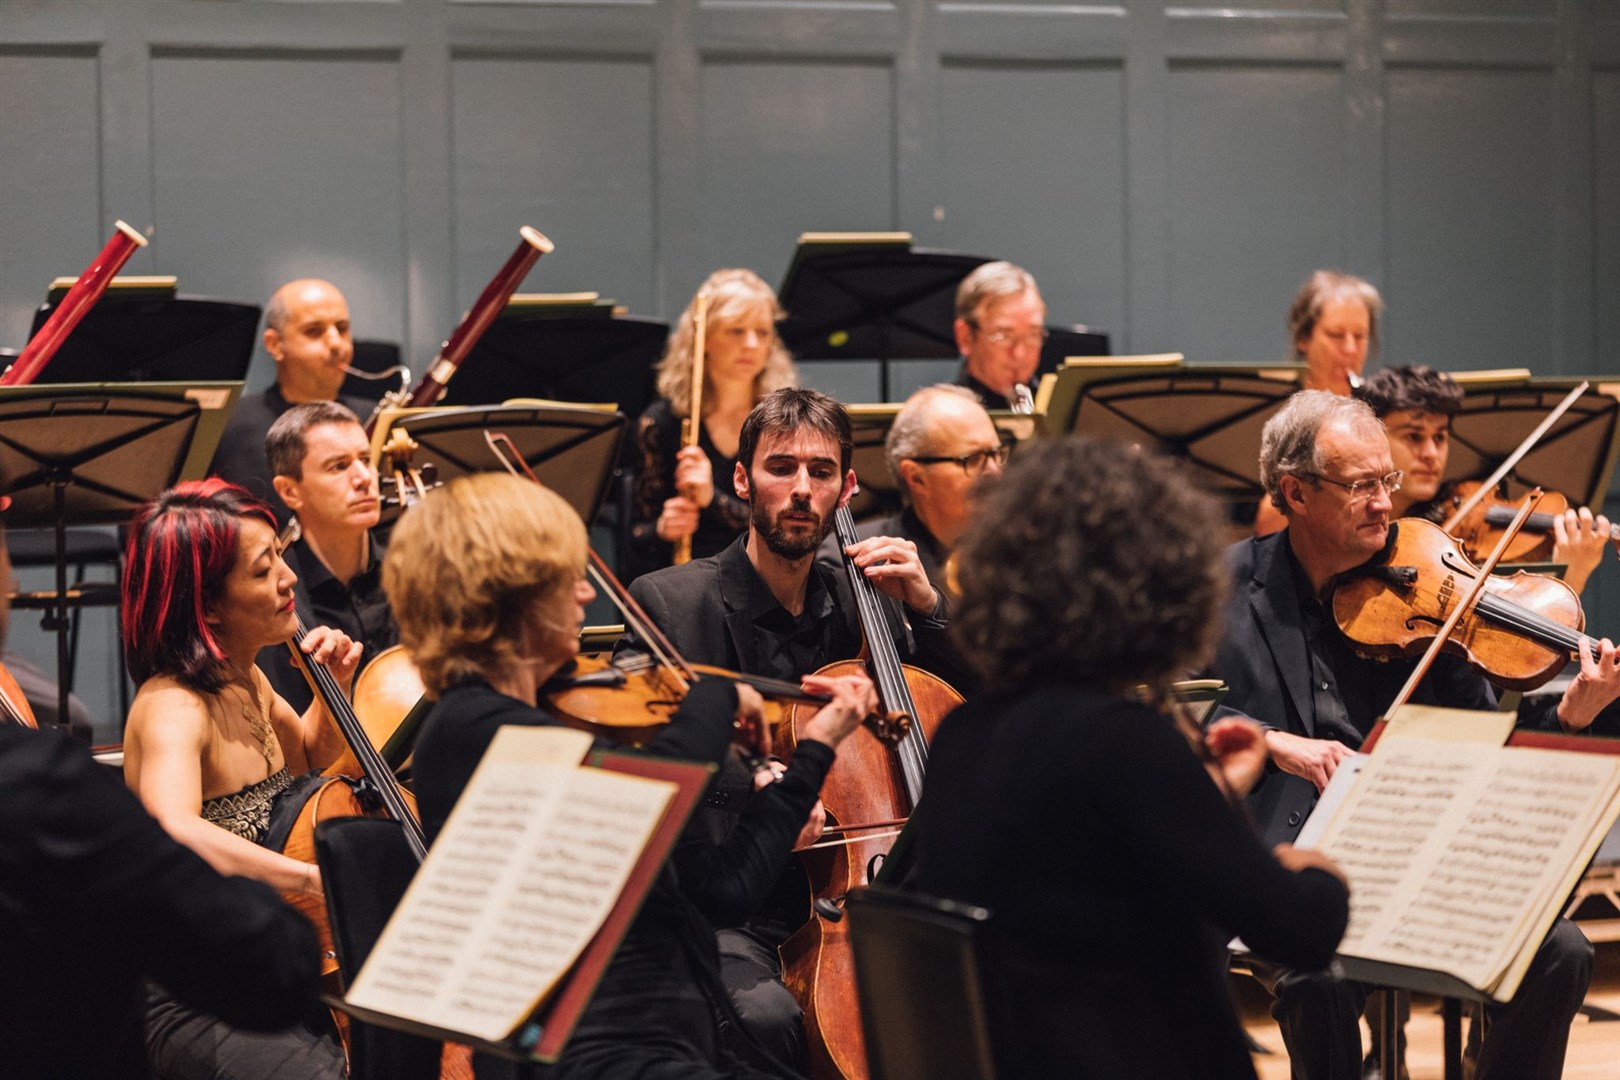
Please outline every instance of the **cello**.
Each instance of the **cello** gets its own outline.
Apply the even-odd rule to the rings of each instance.
[[[933,674],[902,663],[889,629],[884,598],[847,553],[843,561],[855,599],[867,658],[829,664],[815,674],[828,677],[868,672],[876,687],[881,711],[844,740],[821,788],[831,840],[819,842],[801,855],[813,897],[811,918],[780,948],[784,982],[803,1007],[812,1077],[863,1080],[868,1076],[864,1036],[854,982],[853,957],[840,905],[851,890],[869,883],[902,825],[921,797],[930,738],[947,712],[963,702],[954,689]],[[789,749],[797,743],[799,729],[811,714],[795,706],[779,727],[775,741]],[[858,542],[853,519],[847,505],[835,510],[834,525],[841,551]]]
[[[319,822],[331,818],[384,815],[400,822],[407,845],[419,864],[426,856],[427,846],[413,798],[399,784],[329,669],[304,655],[301,648],[307,633],[301,618],[287,646],[294,651],[316,695],[328,711],[349,749],[339,762],[352,757],[361,775],[356,779],[327,770],[306,795],[281,851],[290,858],[313,864],[317,862],[314,835]],[[324,899],[289,893],[282,896],[314,925],[323,953],[322,977],[335,985],[338,975],[335,948]],[[471,1048],[446,1042],[441,1059],[441,1080],[472,1080]],[[334,1009],[332,1014],[346,1051],[348,1045],[347,1016]]]

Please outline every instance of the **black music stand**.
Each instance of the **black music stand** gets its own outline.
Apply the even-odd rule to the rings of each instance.
[[[66,536],[68,525],[124,524],[141,505],[180,479],[203,475],[241,383],[207,386],[29,386],[0,388],[0,473],[10,477],[0,494],[12,497],[6,523],[14,527],[54,529],[56,546],[56,594],[44,625],[57,636],[59,724],[67,725],[69,608],[80,602],[68,594],[66,578]]]
[[[856,473],[859,486],[849,505],[852,517],[858,522],[881,516],[898,509],[901,501],[897,483],[888,466],[885,446],[888,433],[902,405],[897,403],[848,405],[853,439],[852,467]],[[1045,418],[1038,415],[1023,415],[1004,410],[991,410],[990,415],[1005,443],[1015,446],[1045,432]]]
[[[506,433],[542,483],[562,496],[589,525],[602,504],[616,464],[625,425],[625,417],[610,406],[587,406],[547,402],[516,402],[498,406],[384,411],[373,435],[373,459],[397,426],[420,446],[414,464],[432,463],[441,482],[474,473],[505,470],[486,442],[485,431]],[[385,523],[398,516],[397,508],[385,514]]]
[[[485,406],[520,397],[559,402],[612,402],[628,416],[637,416],[654,397],[654,368],[663,350],[670,330],[667,322],[624,314],[609,301],[582,298],[574,302],[548,303],[537,297],[517,296],[484,334],[449,384],[441,405]]]
[[[1524,370],[1454,373],[1454,377],[1464,388],[1464,400],[1451,425],[1452,446],[1446,476],[1448,482],[1487,477],[1581,380],[1577,377],[1533,378]],[[1506,477],[1510,497],[1518,498],[1535,485],[1567,495],[1572,506],[1600,506],[1606,495],[1620,445],[1620,388],[1594,377],[1594,386],[1583,394]]]
[[[898,359],[938,359],[959,357],[954,335],[955,293],[962,279],[979,266],[994,260],[987,257],[912,248],[909,233],[847,234],[802,234],[778,295],[787,314],[778,331],[797,360],[880,360],[880,394],[886,401],[890,395],[888,361]]]
[[[1122,357],[1070,360],[1055,374],[1044,377],[1035,403],[1053,433],[1073,432],[1143,445],[1184,460],[1192,482],[1228,504],[1235,523],[1264,496],[1257,472],[1261,430],[1267,420],[1301,384],[1302,365],[1235,366],[1187,364],[1179,353],[1148,357]]]
[[[86,315],[45,368],[39,383],[72,384],[226,381],[245,381],[257,338],[260,310],[256,305],[170,295],[144,290],[121,291],[116,278],[112,287]],[[56,306],[55,298],[36,310],[30,335],[37,333]]]

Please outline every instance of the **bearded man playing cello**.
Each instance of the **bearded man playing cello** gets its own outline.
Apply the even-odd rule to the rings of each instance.
[[[815,564],[816,551],[831,530],[834,511],[846,504],[855,490],[850,420],[844,407],[826,395],[808,389],[782,389],[765,396],[743,422],[733,485],[749,506],[749,531],[720,554],[642,576],[629,591],[687,660],[793,682],[827,664],[856,657],[862,640],[846,576]],[[799,875],[786,873],[789,851],[778,852],[776,888],[740,907],[747,917],[718,918],[723,977],[745,1025],[784,1065],[799,1068],[804,1053],[800,1007],[782,983],[777,949],[809,916],[805,886]],[[910,631],[895,611],[891,631],[908,656],[910,638],[932,656],[943,650],[947,606],[941,593],[930,584],[914,543],[891,537],[871,537],[846,551],[880,591],[903,604]],[[755,778],[734,754],[717,781],[713,807],[700,811],[694,828],[724,835],[748,814],[749,793],[773,777],[765,772]],[[813,842],[822,827],[819,808],[800,837],[798,847]]]

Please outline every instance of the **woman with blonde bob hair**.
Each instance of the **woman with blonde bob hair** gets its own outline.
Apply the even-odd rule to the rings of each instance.
[[[584,524],[563,498],[528,481],[500,473],[463,476],[427,494],[396,524],[383,566],[383,581],[406,648],[414,655],[435,704],[423,725],[414,755],[418,803],[429,842],[436,837],[495,734],[504,725],[542,726],[558,723],[539,703],[541,689],[578,654],[578,632],[594,590],[584,577],[588,546]],[[522,1068],[479,1056],[474,1065],[479,1078],[517,1075],[551,1080],[642,1075],[645,1068],[673,1078],[766,1077],[734,1056],[735,1016],[723,1028],[715,1018],[728,1016],[713,928],[701,911],[704,892],[738,880],[772,882],[779,867],[762,853],[788,850],[820,789],[817,784],[771,793],[771,806],[750,834],[715,845],[689,835],[680,845],[680,877],[666,865],[557,1066]],[[755,690],[710,677],[695,684],[671,721],[640,752],[655,756],[720,765],[728,754],[736,720],[759,723],[764,707]],[[835,699],[818,713],[832,744],[860,723],[874,705],[869,681],[839,679],[817,685]]]
[[[693,558],[716,554],[747,527],[748,507],[730,488],[742,422],[760,398],[774,390],[798,385],[798,374],[775,329],[783,314],[773,290],[754,272],[744,269],[723,269],[710,274],[674,325],[657,376],[658,399],[643,412],[636,430],[641,465],[636,485],[632,536],[640,572],[670,564],[673,542],[691,536]],[[704,377],[698,447],[681,448],[681,424],[690,411],[698,295],[709,297],[705,322]]]

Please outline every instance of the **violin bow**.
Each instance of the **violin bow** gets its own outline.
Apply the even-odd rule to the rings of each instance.
[[[1567,395],[1490,475],[1453,513],[1443,524],[1442,528],[1448,535],[1453,534],[1459,525],[1483,498],[1497,486],[1529,451],[1534,448],[1541,438],[1590,386],[1589,381],[1584,380]]]
[[[1542,489],[1538,487],[1526,494],[1515,517],[1507,527],[1488,559],[1480,566],[1478,575],[1445,621],[1394,701],[1384,712],[1384,720],[1388,720],[1410,697],[1460,620],[1473,609],[1489,578],[1509,545],[1542,497]]]
[[[587,545],[588,568],[594,581],[618,608],[629,627],[638,633],[659,662],[680,685],[681,693],[687,692],[697,677],[696,673],[608,567],[592,546]],[[505,433],[486,430],[484,434],[487,444],[495,456],[512,475],[528,479],[538,486],[545,487]]]

